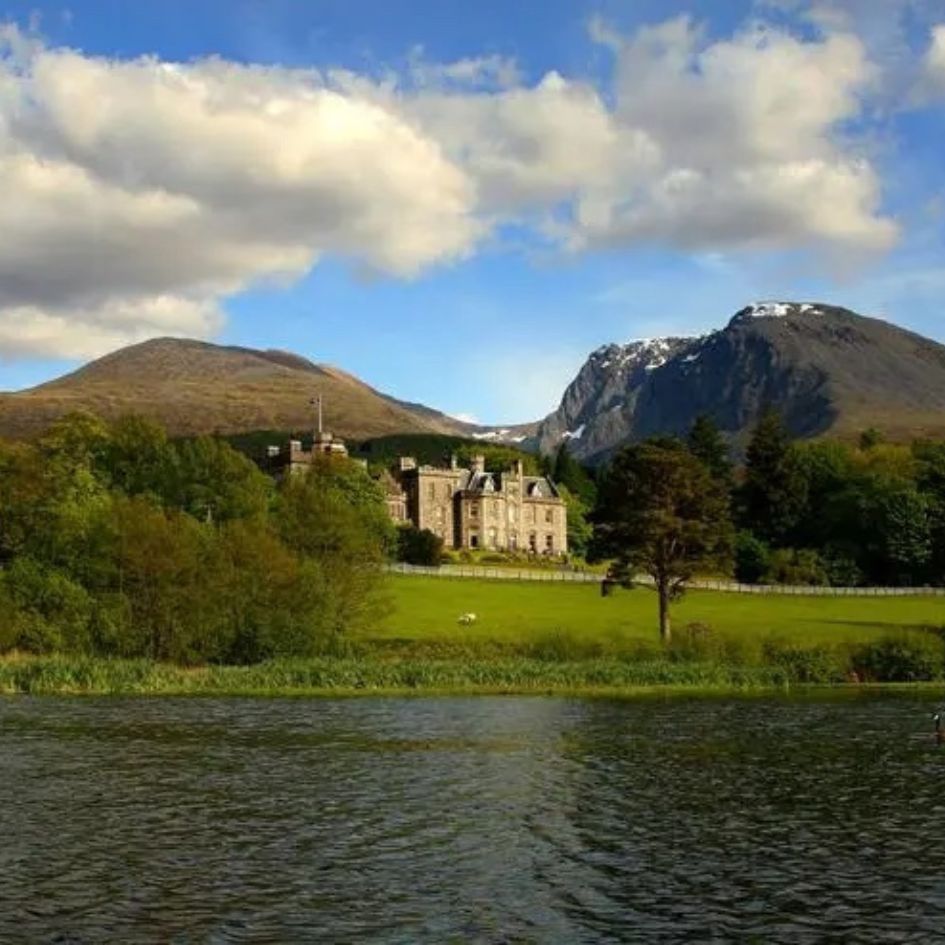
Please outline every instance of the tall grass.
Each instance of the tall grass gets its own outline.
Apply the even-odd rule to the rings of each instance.
[[[634,662],[599,660],[554,663],[528,658],[510,658],[468,662],[400,660],[395,661],[326,659],[261,664],[248,667],[209,667],[195,670],[141,661],[111,661],[47,657],[0,663],[0,692],[33,694],[170,695],[225,695],[432,692],[485,693],[519,693],[601,691],[625,691],[656,686],[740,689],[755,689],[786,685],[789,681],[781,670],[762,667],[739,667],[708,663],[676,663],[665,660]]]
[[[669,648],[636,645],[632,648],[607,648],[599,641],[583,641],[558,630],[515,651],[469,646],[449,653],[365,648],[356,655],[335,655],[295,661],[273,661],[250,666],[212,666],[188,668],[142,660],[109,660],[68,656],[8,658],[0,661],[0,692],[42,694],[189,695],[193,694],[248,695],[437,692],[468,693],[627,692],[656,686],[737,691],[779,688],[797,684],[834,684],[848,682],[930,682],[945,678],[945,645],[938,633],[892,633],[878,640],[854,646],[801,645],[770,640],[759,650],[732,651],[730,641],[720,640],[706,628],[688,628]]]

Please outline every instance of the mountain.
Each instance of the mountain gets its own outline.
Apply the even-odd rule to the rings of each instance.
[[[87,409],[109,420],[128,413],[142,414],[161,421],[172,435],[211,433],[242,433],[257,430],[299,430],[312,427],[314,415],[310,402],[315,394],[323,395],[325,427],[342,436],[361,439],[395,433],[440,433],[469,436],[482,428],[463,423],[427,407],[406,403],[384,395],[339,369],[314,363],[293,353],[222,346],[191,340],[160,338],[118,350],[54,381],[20,392],[0,395],[0,437],[25,437],[36,434],[66,412]]]
[[[736,313],[725,328],[697,338],[670,338],[604,346],[593,353],[565,392],[559,408],[540,423],[532,445],[548,453],[567,440],[574,455],[587,462],[601,461],[621,445],[657,434],[685,434],[699,414],[711,415],[739,451],[765,409],[777,408],[796,437],[815,437],[826,433],[846,438],[874,425],[893,439],[945,434],[945,346],[880,320],[863,317],[847,309],[820,303],[767,302],[751,305]]]

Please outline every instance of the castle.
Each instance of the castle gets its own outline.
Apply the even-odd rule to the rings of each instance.
[[[290,439],[286,448],[275,445],[267,446],[266,459],[266,468],[278,477],[307,471],[317,457],[327,455],[348,456],[348,451],[344,441],[323,429],[323,407],[321,395],[317,395],[310,403],[317,411],[317,424],[310,449],[305,449],[301,440]]]
[[[448,467],[420,466],[412,457],[400,457],[394,470],[383,476],[388,512],[396,524],[411,524],[434,533],[451,549],[482,549],[500,551],[525,551],[533,554],[562,555],[567,553],[567,512],[565,504],[553,482],[547,476],[525,476],[521,461],[515,462],[511,470],[503,472],[486,471],[484,456],[476,455],[469,468],[462,468],[453,456]],[[303,473],[322,455],[348,457],[345,442],[323,429],[321,396],[311,402],[317,409],[317,423],[311,448],[306,450],[300,440],[290,440],[287,447],[269,446],[267,452],[267,468],[276,476]]]
[[[427,529],[442,538],[446,547],[454,549],[484,549],[502,551],[525,551],[538,554],[558,555],[567,553],[567,513],[565,504],[553,482],[545,476],[525,476],[520,460],[508,472],[487,472],[483,455],[473,457],[470,468],[461,468],[453,457],[448,467],[419,466],[412,457],[401,457],[391,478],[398,488],[388,488],[388,508],[393,519],[400,523],[410,522],[420,529]]]

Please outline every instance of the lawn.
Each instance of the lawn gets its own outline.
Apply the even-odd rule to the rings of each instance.
[[[541,693],[620,695],[676,692],[737,693],[769,691],[795,685],[898,682],[939,686],[945,672],[945,653],[941,636],[919,630],[945,625],[945,601],[941,598],[828,598],[783,596],[761,597],[703,591],[692,593],[674,607],[676,645],[666,650],[658,645],[655,595],[649,590],[618,591],[614,597],[600,598],[598,586],[392,576],[387,577],[387,614],[367,635],[336,640],[337,650],[303,659],[275,660],[248,666],[183,667],[136,660],[15,654],[0,658],[0,693],[156,695],[273,695]],[[474,626],[460,626],[457,618],[466,612],[478,615]],[[688,624],[702,624],[710,630],[687,635]]]
[[[656,595],[648,589],[620,590],[612,597],[602,599],[597,585],[557,584],[392,576],[388,579],[392,607],[386,621],[371,635],[373,639],[403,642],[520,645],[538,642],[555,633],[615,647],[658,638]],[[706,625],[720,636],[761,639],[776,638],[804,645],[851,643],[871,640],[893,629],[945,626],[945,599],[940,597],[840,598],[744,595],[696,590],[675,605],[672,618],[677,632],[692,622]],[[478,615],[474,627],[459,626],[458,617],[467,611]]]

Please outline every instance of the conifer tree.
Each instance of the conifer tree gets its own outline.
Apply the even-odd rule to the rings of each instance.
[[[716,423],[710,416],[703,414],[697,417],[690,431],[688,438],[689,449],[697,458],[701,460],[715,479],[730,484],[732,476],[732,464],[729,453],[729,448]]]
[[[753,433],[747,452],[746,475],[741,498],[746,525],[760,537],[776,545],[786,545],[804,514],[808,495],[808,484],[803,465],[779,414],[771,410],[764,415]]]

